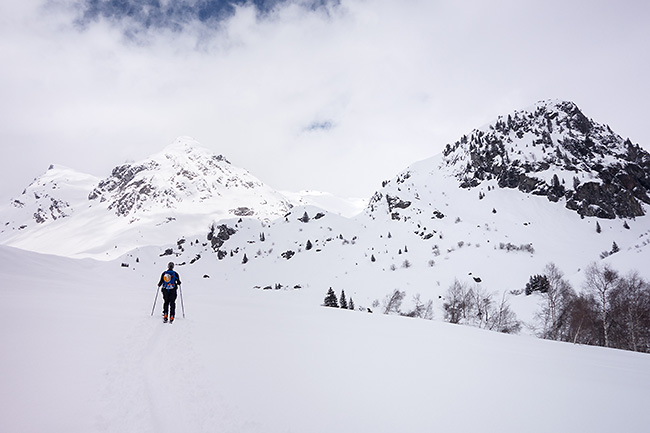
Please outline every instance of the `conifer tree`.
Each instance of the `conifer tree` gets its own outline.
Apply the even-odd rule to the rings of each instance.
[[[345,294],[344,290],[342,290],[340,298],[340,308],[344,309],[348,309],[348,305]]]
[[[310,240],[308,240],[306,244],[306,250],[308,250],[312,249],[313,246]]]
[[[600,225],[598,221],[596,224],[596,229],[597,233],[601,233],[602,230]]]
[[[324,304],[323,305],[327,307],[332,307],[337,308],[339,307],[337,298],[335,293],[331,287],[330,287],[324,300]]]
[[[248,259],[246,254],[245,252],[242,260],[242,264],[246,264],[248,261]]]
[[[351,310],[355,310],[355,305],[352,298],[350,296],[349,303],[349,307],[347,307]]]

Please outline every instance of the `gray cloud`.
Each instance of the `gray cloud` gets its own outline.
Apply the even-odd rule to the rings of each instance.
[[[346,0],[316,8],[304,6],[306,2],[278,2],[264,11],[252,4],[237,6],[216,24],[198,19],[186,19],[181,30],[168,25],[141,25],[136,43],[124,34],[138,20],[112,18],[105,13],[88,16],[83,26],[77,25],[86,3],[64,0],[47,6],[35,0],[0,4],[0,93],[0,135],[5,157],[12,161],[1,173],[0,200],[16,194],[53,162],[103,177],[114,165],[148,156],[181,135],[190,135],[278,189],[318,189],[340,194],[370,196],[377,185],[412,163],[440,152],[445,144],[500,115],[550,97],[573,100],[591,117],[648,148],[650,135],[644,125],[649,113],[650,87],[644,84],[650,68],[646,44],[650,32],[644,20],[650,9],[643,1],[620,6],[615,1],[527,2]]]

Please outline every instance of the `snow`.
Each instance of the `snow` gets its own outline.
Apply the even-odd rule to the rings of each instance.
[[[160,297],[153,318],[150,314],[157,280],[166,260],[147,258],[141,269],[123,268],[115,261],[74,260],[22,251],[2,246],[0,252],[1,296],[6,301],[0,338],[4,353],[0,359],[0,431],[133,432],[294,432],[371,431],[375,432],[486,431],[517,432],[579,431],[602,432],[618,431],[643,432],[647,426],[642,414],[650,401],[650,359],[648,355],[506,335],[438,322],[326,308],[304,303],[305,290],[277,291],[254,290],[216,276],[205,280],[196,267],[178,267],[182,279],[186,319],[180,313],[172,326],[160,321]]]
[[[297,192],[284,191],[280,192],[294,204],[298,206],[303,205],[309,205],[319,207],[329,212],[350,218],[362,213],[368,203],[367,198],[360,198],[338,197],[326,192],[304,190]]]
[[[533,339],[541,296],[520,294],[530,276],[554,262],[577,291],[583,286],[585,268],[596,262],[610,265],[622,274],[636,270],[650,281],[650,216],[608,220],[585,217],[546,197],[498,187],[496,178],[483,179],[475,188],[458,188],[472,155],[459,145],[449,153],[415,163],[383,185],[369,202],[310,191],[279,193],[188,137],[181,137],[158,154],[130,166],[134,172],[101,180],[57,165],[35,180],[12,206],[1,210],[0,249],[0,297],[5,300],[6,325],[0,332],[0,431],[195,432],[469,431],[534,432],[565,431],[647,431],[641,415],[650,401],[650,359],[647,355]],[[520,337],[443,323],[446,291],[455,280],[507,300],[523,326]],[[160,321],[161,298],[150,316],[159,274],[172,259],[183,279],[185,318],[179,300],[176,323],[164,326]],[[379,314],[383,300],[395,290],[407,292],[402,311],[407,311],[418,296],[433,303],[433,321]],[[526,136],[513,142],[509,156],[527,162],[546,158],[542,146],[527,147]],[[320,306],[329,288],[352,299],[360,311],[337,310]],[[556,175],[570,187],[575,172],[553,165],[535,175],[549,184]],[[120,217],[111,206],[126,197],[133,206]],[[546,101],[526,110],[554,109],[561,101]],[[621,251],[601,259],[615,241]],[[253,218],[235,211],[255,208]],[[582,182],[594,172],[580,171]],[[219,239],[219,256],[212,244]],[[218,233],[227,225],[228,237]],[[609,154],[601,162],[615,161]]]

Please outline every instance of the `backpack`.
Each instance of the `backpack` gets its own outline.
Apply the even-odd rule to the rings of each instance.
[[[176,276],[174,271],[168,270],[163,273],[163,286],[162,284],[163,289],[165,289],[170,290],[175,288],[176,284]]]

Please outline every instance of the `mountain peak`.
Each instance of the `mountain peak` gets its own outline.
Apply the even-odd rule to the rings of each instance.
[[[211,159],[216,156],[219,160],[231,164],[223,155],[215,155],[213,151],[203,145],[192,137],[186,136],[181,136],[176,138],[173,142],[168,145],[160,152],[149,157],[154,160],[165,159],[190,158],[190,160],[195,160],[203,158],[207,159]]]
[[[247,171],[234,166],[224,157],[216,154],[190,137],[180,137],[160,152],[143,161],[131,164],[125,164],[114,168],[110,176],[100,182],[89,195],[89,199],[108,203],[108,210],[113,210],[119,216],[126,216],[135,213],[175,210],[182,212],[196,212],[200,207],[200,213],[222,213],[240,216],[257,216],[263,218],[280,215],[290,208],[289,203],[279,194],[261,182]]]
[[[462,188],[473,188],[485,181],[496,179],[499,187],[516,188],[523,192],[546,196],[552,201],[564,200],[568,208],[577,211],[580,215],[607,218],[623,217],[630,218],[646,214],[641,203],[650,204],[650,155],[640,147],[614,133],[609,126],[601,125],[586,117],[574,102],[556,100],[539,101],[529,108],[499,117],[493,122],[464,136],[452,145],[448,144],[443,153],[443,165],[458,179]]]

